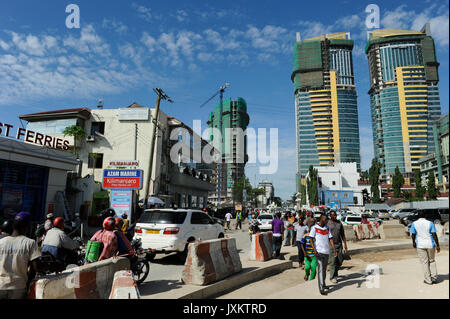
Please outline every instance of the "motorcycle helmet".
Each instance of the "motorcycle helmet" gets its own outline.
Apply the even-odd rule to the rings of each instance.
[[[117,218],[114,218],[115,222],[115,227],[120,230],[120,228],[121,230],[124,223],[123,219],[119,217],[115,217]]]
[[[103,228],[107,230],[114,230],[115,224],[115,222],[114,218],[110,217],[106,218],[103,222]]]
[[[0,228],[3,233],[6,233],[11,235],[13,231],[13,221],[11,220],[5,220],[1,226]]]
[[[64,227],[65,223],[63,218],[62,217],[58,217],[54,219],[53,226],[58,228],[60,229],[64,229]]]

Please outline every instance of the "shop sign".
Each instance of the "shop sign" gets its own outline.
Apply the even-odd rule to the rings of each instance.
[[[138,190],[142,189],[143,170],[127,169],[105,169],[103,172],[103,181],[102,185],[103,189],[109,189]]]

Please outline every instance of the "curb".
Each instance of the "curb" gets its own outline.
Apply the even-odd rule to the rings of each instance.
[[[392,250],[409,249],[413,249],[412,243],[410,242],[408,243],[397,244],[393,245],[379,246],[360,248],[349,250],[349,254],[350,256],[364,253],[373,252],[387,251]],[[447,241],[442,241],[444,242],[439,242],[441,247],[442,246],[449,246],[449,242]]]
[[[289,261],[284,261],[274,265],[253,270],[243,274],[237,274],[193,292],[180,297],[177,299],[204,299],[211,298],[225,294],[241,287],[245,285],[265,278],[279,273],[287,269],[292,268],[292,261],[288,260]]]

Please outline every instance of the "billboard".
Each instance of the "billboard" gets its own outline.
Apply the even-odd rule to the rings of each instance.
[[[122,214],[127,214],[129,218],[131,216],[132,206],[132,191],[130,190],[112,190],[111,193],[110,207],[113,209],[118,217],[122,216]]]
[[[134,190],[138,190],[142,189],[143,170],[127,169],[103,169],[103,176],[102,185],[103,189],[111,189]]]

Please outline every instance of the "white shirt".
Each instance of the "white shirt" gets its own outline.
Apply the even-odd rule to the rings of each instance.
[[[329,246],[330,248],[329,239],[333,237],[332,236],[331,232],[328,226],[322,227],[321,227],[317,224],[313,226],[312,225],[310,232],[310,237],[314,238],[315,240],[315,247],[318,253],[325,254],[329,254]]]
[[[232,214],[230,213],[228,213],[225,215],[226,221],[230,221],[232,217]]]
[[[416,221],[412,223],[410,231],[411,234],[416,234],[416,247],[421,248],[428,249],[435,248],[435,244],[434,239],[432,234],[437,232],[434,223],[423,218],[421,218]]]

